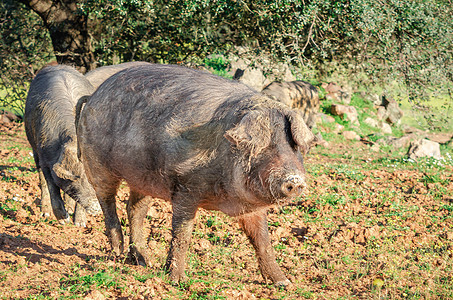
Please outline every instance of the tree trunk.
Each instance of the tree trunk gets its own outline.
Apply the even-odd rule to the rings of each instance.
[[[91,49],[91,40],[88,33],[87,16],[80,13],[77,8],[77,0],[73,1],[67,0],[19,0],[24,4],[38,14],[42,19],[46,27],[49,31],[53,46],[55,55],[59,64],[74,65],[80,72],[84,73],[94,68],[95,59]]]

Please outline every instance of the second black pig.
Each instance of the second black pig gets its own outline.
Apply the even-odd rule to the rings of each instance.
[[[35,162],[38,170],[41,188],[41,207],[43,215],[48,216],[53,212],[56,218],[62,222],[66,222],[69,217],[60,193],[60,189],[76,201],[76,206],[74,212],[74,223],[79,226],[86,226],[86,209],[90,213],[95,214],[101,211],[93,189],[86,177],[83,165],[77,158],[77,142],[74,109],[78,99],[94,92],[92,85],[77,71],[71,67],[63,65],[45,67],[39,72],[31,83],[26,102],[24,120],[27,138],[32,147]]]

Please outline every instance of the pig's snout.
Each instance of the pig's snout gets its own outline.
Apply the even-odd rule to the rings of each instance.
[[[297,175],[291,175],[286,177],[281,185],[281,190],[283,194],[287,197],[296,197],[301,195],[306,187],[306,185],[305,181],[301,176]]]

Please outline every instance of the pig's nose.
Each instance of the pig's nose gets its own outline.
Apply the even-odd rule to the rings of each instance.
[[[288,197],[296,197],[301,195],[306,186],[305,181],[301,176],[297,175],[291,175],[286,178],[283,182],[281,186],[282,193]]]

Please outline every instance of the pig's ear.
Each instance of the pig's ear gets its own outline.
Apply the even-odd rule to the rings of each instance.
[[[292,137],[294,141],[301,149],[304,154],[306,154],[310,148],[314,140],[314,136],[310,129],[308,128],[301,115],[294,111],[289,111],[287,114],[290,124]]]
[[[251,155],[255,156],[268,146],[270,143],[271,137],[270,122],[268,117],[264,113],[257,111],[253,111],[248,113],[247,113],[237,125],[231,129],[227,130],[224,136],[229,141],[238,148],[245,148],[250,150]]]
[[[80,163],[77,159],[77,150],[75,146],[69,145],[65,145],[60,155],[58,161],[54,165],[52,169],[55,174],[60,178],[66,180],[74,181],[79,177],[81,171],[80,168]]]

